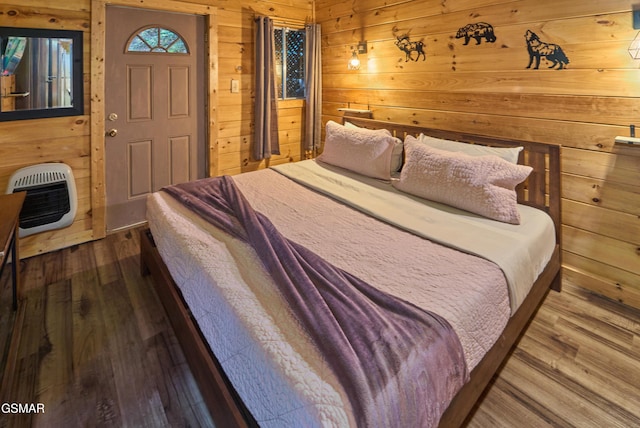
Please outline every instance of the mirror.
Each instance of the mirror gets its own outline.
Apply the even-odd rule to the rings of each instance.
[[[83,51],[82,47],[83,31],[35,29],[0,27],[0,121],[80,115],[84,114],[83,99]]]

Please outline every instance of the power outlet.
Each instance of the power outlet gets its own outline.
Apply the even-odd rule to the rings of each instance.
[[[239,81],[235,79],[232,79],[231,82],[231,93],[239,93]]]

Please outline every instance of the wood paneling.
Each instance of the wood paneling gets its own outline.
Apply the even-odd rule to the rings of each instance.
[[[6,2],[0,5],[0,26],[77,30],[84,31],[83,43],[85,47],[83,59],[85,115],[81,116],[0,122],[0,189],[4,190],[12,173],[16,170],[25,166],[46,162],[63,162],[70,166],[75,177],[78,194],[78,212],[72,225],[62,230],[41,233],[21,239],[21,256],[26,257],[86,241],[94,238],[92,223],[93,201],[91,195],[91,181],[90,118],[88,114],[89,96],[89,51],[90,9],[88,0],[58,3],[42,0],[26,0],[18,2]]]
[[[331,0],[319,0],[316,4],[316,19],[323,27],[323,116],[325,120],[341,118],[338,109],[349,105],[372,109],[376,119],[535,141],[562,143],[564,264],[567,280],[576,279],[592,290],[640,308],[640,148],[614,144],[615,135],[627,135],[640,113],[640,65],[628,54],[628,46],[638,33],[632,26],[630,3],[620,0],[586,2],[543,0],[506,1],[502,0],[429,2],[425,0],[396,1],[358,0],[348,3]],[[529,56],[524,35],[527,30],[535,31],[544,42],[560,45],[570,61],[564,70],[549,69],[543,58],[539,70],[527,69]],[[485,22],[493,25],[497,40],[493,43],[472,41],[467,45],[455,37],[458,29],[472,22]],[[411,40],[424,42],[425,60],[408,61],[394,43],[401,34],[408,34]],[[360,40],[367,40],[368,52],[361,56],[361,70],[347,71],[346,63],[352,46]]]
[[[272,156],[271,160],[258,162],[251,159],[250,143],[253,139],[254,78],[252,71],[254,67],[253,17],[262,14],[284,22],[290,21],[293,27],[299,26],[313,15],[313,2],[296,0],[284,1],[279,0],[271,2],[246,2],[246,6],[237,10],[227,7],[219,11],[219,44],[220,48],[219,75],[220,83],[219,104],[226,106],[219,111],[219,135],[218,142],[219,164],[218,174],[235,174],[254,170],[280,163],[300,160],[302,153],[301,145],[303,130],[301,120],[292,120],[291,116],[302,117],[303,103],[299,100],[278,102],[281,154]],[[240,93],[230,93],[231,79],[239,80]]]
[[[1,111],[6,112],[15,110],[15,97],[10,96],[15,90],[15,75],[9,76],[0,76],[0,95]]]

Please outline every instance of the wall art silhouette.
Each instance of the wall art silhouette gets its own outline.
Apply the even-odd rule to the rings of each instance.
[[[479,22],[466,25],[466,26],[459,29],[456,35],[456,39],[464,38],[465,40],[464,45],[468,45],[472,38],[476,40],[476,45],[480,45],[483,38],[488,42],[492,43],[496,41],[496,37],[492,25],[483,22]]]
[[[405,62],[408,62],[409,60],[416,61],[422,56],[423,61],[426,59],[426,55],[424,51],[424,43],[421,41],[411,42],[408,35],[405,35],[398,37],[395,43],[397,47],[405,53]]]
[[[527,48],[529,55],[529,63],[526,68],[529,69],[535,61],[534,69],[538,69],[540,64],[541,57],[543,57],[552,63],[548,68],[552,68],[560,66],[556,69],[561,70],[569,63],[569,60],[559,45],[543,42],[539,38],[534,32],[527,30],[525,34],[525,38],[527,43]]]

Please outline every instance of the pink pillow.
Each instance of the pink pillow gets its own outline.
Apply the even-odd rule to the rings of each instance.
[[[401,172],[399,181],[393,184],[399,190],[427,199],[443,203],[493,219],[512,224],[520,224],[520,214],[517,207],[516,185],[525,180],[532,171],[531,167],[513,164],[494,155],[473,156],[463,153],[439,150],[420,143],[414,138],[406,137],[405,142],[405,164]]]
[[[356,129],[348,128],[333,121],[327,121],[324,148],[318,160],[356,172],[369,177],[390,180],[391,158],[396,140],[387,130],[371,130],[362,128]]]
[[[518,164],[519,153],[523,150],[523,146],[513,147],[492,147],[476,144],[463,143],[461,142],[437,138],[421,134],[416,138],[420,142],[426,144],[434,148],[452,152],[462,152],[474,156],[479,156],[492,154],[502,158],[514,164]]]
[[[402,166],[403,162],[403,141],[398,138],[395,138],[390,168],[390,171],[392,175],[400,170]],[[346,128],[355,129],[366,129],[355,125],[347,121],[343,124]],[[381,130],[385,132],[389,135],[392,135],[390,131],[386,129]]]

